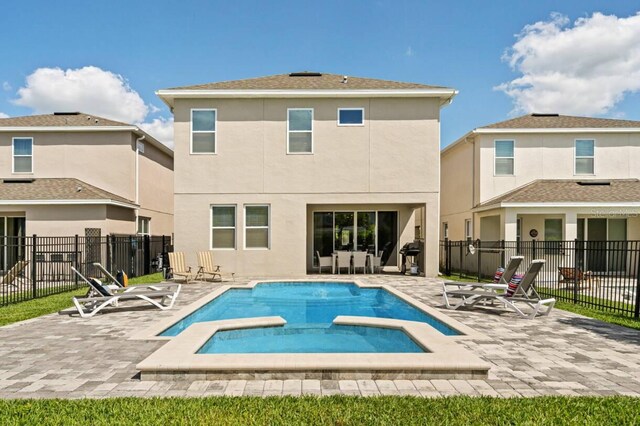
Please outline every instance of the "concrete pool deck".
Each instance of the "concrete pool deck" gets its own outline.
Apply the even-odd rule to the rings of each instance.
[[[307,394],[318,395],[344,394],[355,395],[408,395],[441,396],[461,394],[503,396],[578,395],[640,395],[640,332],[555,309],[550,316],[530,321],[518,318],[512,313],[497,314],[483,310],[449,311],[442,308],[440,280],[386,275],[358,276],[357,279],[367,284],[388,285],[486,335],[492,339],[461,339],[456,342],[492,366],[487,379],[377,380],[268,379],[256,380],[141,380],[136,365],[164,345],[166,341],[134,340],[130,338],[160,320],[171,317],[176,311],[201,298],[221,284],[202,283],[185,285],[174,310],[166,312],[144,308],[137,310],[118,310],[88,319],[53,314],[0,328],[0,398],[97,398],[126,396],[295,395]],[[325,279],[329,276],[315,276],[299,278]],[[238,279],[235,284],[249,283]]]

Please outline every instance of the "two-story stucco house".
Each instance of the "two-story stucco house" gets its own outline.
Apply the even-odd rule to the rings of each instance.
[[[441,225],[444,237],[454,240],[469,238],[485,240],[529,241],[533,239],[549,241],[574,240],[594,241],[640,239],[640,121],[565,116],[556,114],[531,114],[474,129],[441,151]]]
[[[158,235],[173,233],[173,151],[136,126],[78,112],[66,112],[0,119],[0,236],[20,236],[36,234],[40,236],[55,236],[151,233]]]
[[[438,267],[440,110],[457,92],[451,88],[320,73],[304,72],[167,89],[157,92],[175,115],[175,248],[186,253],[193,265],[196,251],[212,250],[217,263],[244,276],[303,275],[313,270],[315,252],[326,257],[336,250],[358,250],[383,253],[383,261],[391,268],[399,266],[399,247],[417,238],[425,240],[421,263],[427,275],[437,275]]]

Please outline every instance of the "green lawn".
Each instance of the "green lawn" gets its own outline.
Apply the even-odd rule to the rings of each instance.
[[[41,316],[47,314],[54,313],[72,306],[72,296],[84,295],[87,291],[85,286],[80,289],[53,295],[0,307],[0,326],[24,320]],[[129,279],[129,285],[157,283],[162,282],[162,273],[158,273]]]
[[[246,397],[183,398],[145,399],[130,398],[95,400],[0,400],[0,425],[28,424],[47,425],[237,425],[488,425],[631,425],[640,424],[640,400],[629,397],[579,397],[548,397],[513,399],[454,397],[430,399],[411,397],[381,397],[365,398],[335,396],[322,398],[310,397],[272,397],[268,398]]]

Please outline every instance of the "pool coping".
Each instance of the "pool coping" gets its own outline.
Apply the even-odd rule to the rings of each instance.
[[[333,324],[387,328],[401,330],[429,353],[301,353],[199,354],[198,351],[217,331],[260,327],[283,326],[287,322],[281,317],[273,316],[202,322],[193,324],[138,364],[136,368],[140,371],[141,380],[172,380],[265,379],[289,378],[312,379],[423,379],[446,378],[475,379],[486,378],[491,365],[426,323],[393,319],[349,316],[339,316],[334,319]]]
[[[461,333],[460,335],[444,336],[448,339],[455,340],[491,340],[488,336],[448,316],[434,308],[423,303],[393,287],[388,285],[367,284],[357,279],[270,279],[266,280],[255,280],[243,285],[226,285],[218,287],[208,294],[175,312],[172,316],[160,319],[151,326],[141,330],[130,336],[128,340],[151,340],[170,341],[178,336],[158,336],[165,330],[195,311],[231,289],[251,289],[260,283],[276,283],[280,282],[297,283],[319,282],[354,284],[360,288],[373,288],[385,290],[421,311]],[[241,319],[220,320],[223,321],[238,321]],[[429,325],[425,323],[417,322],[415,323]],[[358,317],[362,318],[374,318],[372,317]]]

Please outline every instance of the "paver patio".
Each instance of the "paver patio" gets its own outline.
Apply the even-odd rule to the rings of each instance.
[[[488,341],[465,340],[458,342],[492,364],[488,380],[317,380],[139,381],[135,365],[165,343],[158,341],[136,341],[127,339],[136,331],[196,300],[220,284],[200,283],[183,286],[179,301],[173,311],[162,312],[148,309],[115,311],[89,319],[53,314],[0,328],[0,398],[97,398],[126,396],[293,395],[420,395],[428,397],[454,395],[527,396],[550,395],[627,395],[640,396],[640,335],[638,331],[609,324],[556,309],[551,315],[530,321],[518,318],[512,313],[497,314],[483,310],[451,311],[442,308],[440,297],[440,280],[386,275],[358,277],[367,283],[391,285],[429,305],[442,309],[446,314],[496,339]],[[236,280],[235,285],[250,281]]]

